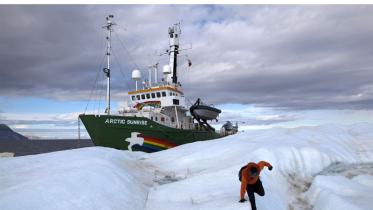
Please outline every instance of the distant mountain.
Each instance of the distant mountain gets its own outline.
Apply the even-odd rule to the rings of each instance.
[[[16,132],[15,132],[6,125],[4,124],[0,124],[0,140],[28,140],[28,138]]]

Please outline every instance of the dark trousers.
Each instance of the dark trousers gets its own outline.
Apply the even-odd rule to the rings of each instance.
[[[249,184],[246,186],[246,190],[250,201],[252,210],[257,210],[256,206],[255,197],[254,193],[256,193],[261,196],[264,196],[265,192],[264,191],[264,187],[263,189],[262,183],[260,179],[259,179],[253,184]]]

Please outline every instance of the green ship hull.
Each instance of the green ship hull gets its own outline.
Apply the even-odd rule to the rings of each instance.
[[[79,117],[83,123],[94,144],[97,146],[109,147],[124,150],[128,150],[150,152],[154,152],[197,141],[208,140],[223,137],[214,131],[177,129],[162,125],[147,118],[141,117],[116,116],[112,115],[80,115]]]

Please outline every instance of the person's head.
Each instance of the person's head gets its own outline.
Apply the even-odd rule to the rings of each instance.
[[[257,167],[251,167],[249,170],[249,176],[252,177],[256,177],[258,175],[258,171]]]

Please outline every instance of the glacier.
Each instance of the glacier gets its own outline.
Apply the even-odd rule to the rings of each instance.
[[[250,209],[250,202],[238,203],[240,184],[237,176],[238,170],[248,162],[269,161],[273,166],[273,171],[263,170],[261,177],[266,194],[264,197],[256,196],[257,208],[261,210],[310,209],[370,209],[373,204],[373,124],[362,123],[350,125],[340,125],[336,124],[290,128],[275,128],[260,130],[249,130],[224,138],[187,144],[157,153],[148,153],[124,151],[101,147],[83,148],[28,156],[0,158],[0,210],[28,209],[112,209],[147,210],[220,209]]]

